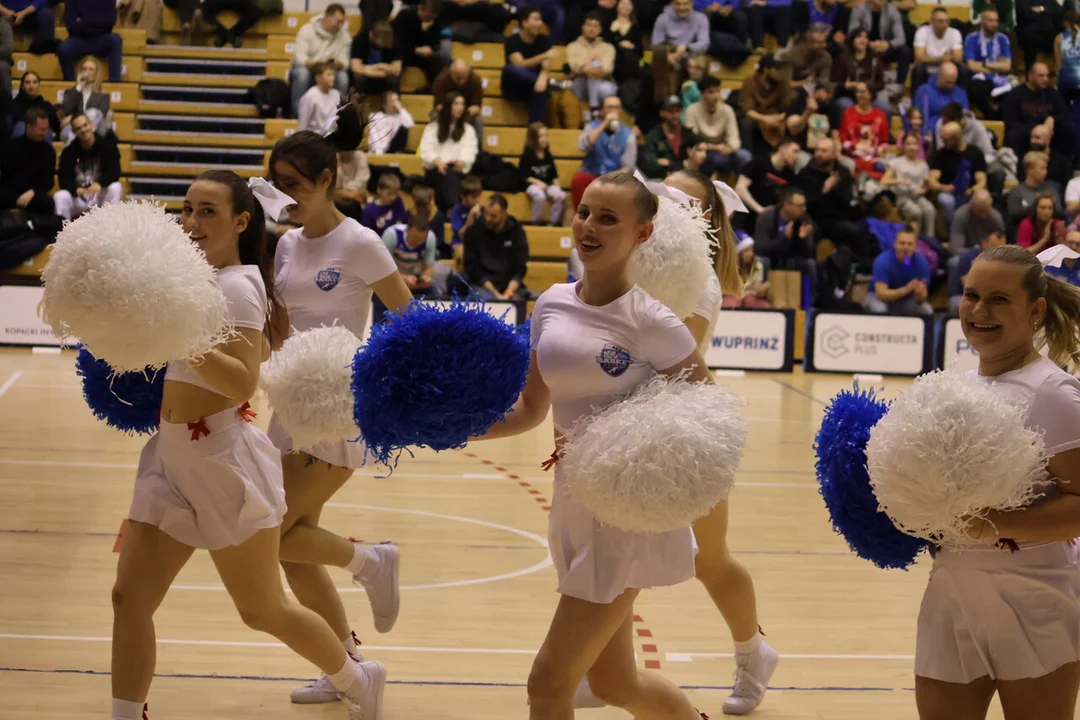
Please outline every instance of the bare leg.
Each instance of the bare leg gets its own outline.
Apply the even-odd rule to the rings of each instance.
[[[317,613],[327,621],[338,638],[343,642],[351,638],[351,628],[340,596],[325,566],[281,561],[281,565],[285,573],[286,579],[296,598],[301,604]],[[321,508],[310,515],[300,520],[301,523],[313,522],[317,526],[321,513]]]
[[[916,703],[920,720],[984,720],[995,690],[995,683],[988,675],[967,684],[949,683],[916,676],[915,683]],[[1026,717],[1037,717],[1031,714]]]
[[[707,515],[694,523],[693,528],[699,547],[695,562],[697,578],[702,582],[727,623],[735,641],[742,642],[750,640],[758,630],[759,625],[753,581],[748,571],[730,555],[726,542],[726,535],[728,523],[728,502],[722,501]]]
[[[1073,720],[1077,701],[1077,695],[1080,690],[1080,663],[1072,662],[1042,677],[1015,681],[998,681],[998,692],[1006,720],[1024,720],[1028,718],[1037,718],[1041,720]]]
[[[194,549],[175,540],[153,525],[131,521],[126,532],[118,564],[117,577],[112,593],[114,615],[111,674],[113,698],[141,703],[145,702],[154,674],[156,659],[156,642],[153,616],[175,578],[191,556]]]
[[[282,457],[287,505],[288,509],[282,525],[281,558],[287,562],[346,567],[353,558],[353,546],[351,542],[319,527],[318,516],[323,506],[351,477],[353,470],[329,465],[323,461],[315,460],[305,453],[289,453]]]

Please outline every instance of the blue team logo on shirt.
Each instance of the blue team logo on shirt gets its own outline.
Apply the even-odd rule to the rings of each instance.
[[[338,284],[341,278],[341,273],[340,268],[330,267],[318,272],[315,279],[316,285],[323,291],[328,292],[335,288]]]
[[[606,344],[596,359],[601,368],[611,377],[619,377],[628,369],[632,361],[631,355],[626,349],[610,344]]]

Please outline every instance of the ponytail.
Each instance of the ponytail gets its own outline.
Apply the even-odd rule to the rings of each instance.
[[[709,214],[711,230],[716,240],[713,250],[713,259],[714,271],[720,283],[723,293],[740,298],[744,297],[744,284],[739,272],[736,247],[735,235],[722,198],[713,183],[702,174],[694,170],[682,169],[677,172],[691,179],[700,186],[704,198],[703,211]]]

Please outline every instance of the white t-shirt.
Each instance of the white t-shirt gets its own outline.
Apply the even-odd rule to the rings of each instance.
[[[923,25],[917,29],[914,39],[914,47],[923,47],[928,57],[942,57],[953,51],[963,51],[963,39],[959,31],[951,27],[947,28],[942,38],[938,38],[929,25]],[[927,65],[926,69],[932,74],[937,72],[939,65]]]
[[[1075,202],[1080,202],[1080,178],[1073,178],[1068,183],[1065,189],[1065,201],[1066,205]]]
[[[322,134],[336,114],[341,101],[340,92],[334,88],[324,92],[317,86],[313,86],[302,96],[298,108],[298,130],[307,130]]]
[[[234,327],[264,330],[267,321],[268,303],[265,287],[259,268],[254,265],[237,265],[220,268],[216,273],[217,281],[227,299],[227,318]],[[165,380],[182,382],[215,392],[221,392],[203,379],[201,375],[189,366],[187,362],[172,362],[167,366]]]
[[[698,349],[704,355],[712,340],[722,307],[722,291],[720,282],[715,272],[710,272],[705,290],[692,314],[709,320],[708,330],[701,342]]]
[[[276,287],[287,307],[290,325],[294,332],[339,323],[362,339],[371,307],[372,285],[397,271],[394,260],[380,237],[351,218],[346,218],[328,234],[313,238],[305,236],[302,228],[290,230],[280,239],[275,256]]]
[[[891,188],[899,198],[912,198],[917,197],[916,191],[925,185],[929,176],[929,168],[926,161],[917,159],[913,161],[902,155],[893,158],[888,163],[901,183]]]
[[[637,286],[613,302],[601,307],[588,305],[577,295],[577,283],[552,285],[537,301],[531,318],[531,344],[537,355],[537,365],[551,396],[555,428],[564,433],[580,418],[591,413],[594,407],[604,407],[653,378],[657,372],[682,362],[696,350],[694,339],[680,318]]]

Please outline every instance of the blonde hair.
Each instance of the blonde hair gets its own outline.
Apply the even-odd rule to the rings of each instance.
[[[691,179],[700,186],[704,199],[702,210],[710,215],[711,229],[717,241],[713,257],[714,270],[720,282],[723,293],[740,298],[744,297],[744,284],[739,271],[735,235],[722,198],[713,183],[701,173],[690,169],[683,169],[674,174],[681,174]]]
[[[1014,245],[1003,245],[986,250],[979,255],[977,262],[994,261],[1026,268],[1021,285],[1032,300],[1045,299],[1047,308],[1034,342],[1036,351],[1048,345],[1050,359],[1060,366],[1072,369],[1080,368],[1080,289],[1055,276],[1048,274],[1035,254],[1024,248]]]

